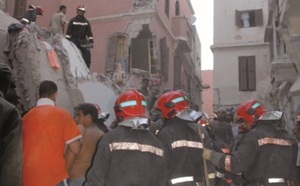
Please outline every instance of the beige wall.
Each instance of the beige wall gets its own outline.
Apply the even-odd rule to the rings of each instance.
[[[241,11],[248,10],[263,9],[263,13],[264,17],[263,22],[266,26],[267,21],[268,9],[268,1],[264,0],[252,0],[251,2],[243,0],[232,0],[228,1],[220,0],[214,0],[214,45],[218,45],[237,44],[241,43],[241,44],[249,42],[252,43],[262,42],[264,39],[265,26],[246,28],[240,28],[236,27],[235,22],[236,18],[235,17],[235,10]]]
[[[266,93],[270,84],[270,60],[269,43],[264,42],[265,25],[267,24],[268,12],[268,1],[260,0],[247,1],[233,0],[229,1],[215,0],[214,3],[214,45],[211,47],[214,55],[214,88],[219,90],[214,91],[214,105],[217,106],[219,101],[221,106],[229,107],[237,105],[246,100],[256,98],[262,100],[266,99]],[[256,56],[256,91],[239,91],[239,80],[238,57],[241,56]],[[260,9],[263,8],[263,26],[244,28],[238,28],[235,24],[235,10],[240,10],[238,11]]]
[[[240,103],[248,99],[255,98],[265,99],[264,94],[263,94],[266,90],[270,81],[270,77],[269,71],[270,67],[269,56],[268,52],[269,50],[267,45],[260,45],[262,46],[244,47],[236,47],[232,48],[216,49],[214,52],[214,61],[218,63],[214,65],[214,88],[219,89],[219,96],[216,90],[214,93],[214,104],[217,105],[218,103],[218,95],[220,98],[220,105],[235,105]],[[256,60],[256,91],[239,91],[238,56],[255,56]]]
[[[213,76],[214,71],[212,70],[203,70],[201,73],[202,78],[203,82],[209,84],[210,88],[208,89],[203,90],[202,93],[203,104],[202,111],[208,113],[206,114],[210,115],[210,116],[214,114],[213,109],[213,96],[215,89],[214,91]]]

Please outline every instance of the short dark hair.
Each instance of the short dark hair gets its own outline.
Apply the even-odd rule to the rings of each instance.
[[[142,80],[142,82],[149,82],[151,80],[149,78],[145,77],[143,77]]]
[[[53,81],[46,80],[42,82],[41,81],[39,88],[39,97],[41,98],[45,98],[49,97],[58,91],[58,87],[57,86]]]
[[[59,8],[60,12],[61,11],[64,9],[66,9],[66,6],[65,5],[61,5]]]
[[[76,111],[77,111],[81,110],[82,112],[85,116],[89,114],[89,116],[90,114],[93,122],[94,123],[96,123],[98,119],[98,110],[94,104],[88,103],[83,103],[85,104],[81,104],[77,107]]]

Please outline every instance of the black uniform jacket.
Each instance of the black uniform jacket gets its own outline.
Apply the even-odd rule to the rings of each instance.
[[[250,183],[254,183],[258,181],[265,181],[271,178],[283,178],[291,181],[295,181],[295,165],[297,153],[297,147],[296,143],[292,137],[286,132],[278,129],[274,127],[270,121],[259,121],[255,126],[255,128],[250,130],[243,138],[240,142],[240,144],[236,150],[232,154],[232,156],[228,156],[224,155],[221,160],[219,166],[224,169],[236,173],[242,172],[246,180]]]
[[[166,167],[163,149],[163,146],[159,140],[148,130],[137,130],[122,126],[118,126],[117,128],[113,129],[103,136],[103,137],[100,141],[90,169],[87,174],[87,182],[83,185],[88,186],[161,186],[166,185]]]
[[[234,144],[234,138],[231,125],[228,122],[224,121],[213,121],[210,123],[211,129],[211,133],[219,140],[223,141],[226,145],[226,147],[222,146],[220,147],[223,148],[227,148],[231,150]]]
[[[21,169],[22,165],[22,130],[20,114],[16,107],[11,104],[5,100],[4,100],[2,92],[0,92],[0,186],[21,186],[22,181],[21,178],[22,173]]]
[[[72,18],[69,22],[69,23],[66,34],[66,38],[71,39],[76,45],[76,40],[81,39],[88,39],[91,41],[93,41],[93,36],[90,24],[88,20],[83,16],[81,16],[77,15],[76,17]]]
[[[188,121],[183,120],[179,118],[175,117],[163,124],[162,128],[159,132],[157,136],[160,141],[165,145],[166,154],[168,171],[168,182],[177,178],[193,176],[195,182],[201,182],[203,175],[203,161],[202,157],[203,145],[200,138],[199,134],[194,130],[187,125]]]

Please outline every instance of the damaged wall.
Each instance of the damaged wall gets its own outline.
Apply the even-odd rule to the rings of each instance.
[[[4,11],[5,13],[6,9],[6,0],[0,0],[0,10]]]
[[[24,103],[25,109],[29,109],[34,106],[38,98],[38,86],[41,81],[46,80],[53,80],[58,86],[58,95],[56,103],[58,107],[62,107],[73,113],[73,109],[77,104],[86,102],[98,104],[101,107],[102,111],[109,112],[111,116],[107,123],[111,123],[114,119],[113,105],[115,100],[121,91],[113,82],[106,77],[96,73],[92,74],[86,66],[81,56],[80,52],[75,45],[60,35],[52,35],[37,28],[40,32],[36,32],[25,28],[19,33],[10,34],[11,42],[9,61],[5,56],[1,56],[1,62],[10,63],[13,67],[13,72],[16,85],[16,91]],[[6,15],[0,11],[1,18],[5,21],[0,21],[1,39],[5,38],[6,31],[9,24],[17,21]],[[0,49],[3,52],[3,43]],[[37,37],[38,33],[42,34]]]

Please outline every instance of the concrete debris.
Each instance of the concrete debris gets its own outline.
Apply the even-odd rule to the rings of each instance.
[[[109,112],[110,114],[107,124],[109,124],[115,119],[113,111],[113,104],[117,97],[121,92],[120,88],[105,76],[90,72],[81,56],[80,52],[75,45],[66,39],[61,35],[52,35],[44,31],[34,31],[27,29],[23,29],[20,33],[10,34],[11,44],[9,56],[7,59],[1,51],[0,58],[0,62],[4,62],[10,64],[13,68],[14,78],[17,86],[16,90],[21,99],[24,104],[25,109],[29,109],[36,105],[38,92],[37,92],[39,83],[44,80],[51,80],[57,83],[59,90],[57,100],[57,106],[64,108],[73,113],[75,105],[82,103],[94,103],[98,104],[103,112]],[[1,20],[0,25],[0,38],[4,41],[8,25],[19,22],[0,11]],[[0,48],[3,52],[3,43]],[[35,30],[39,28],[35,24]]]

